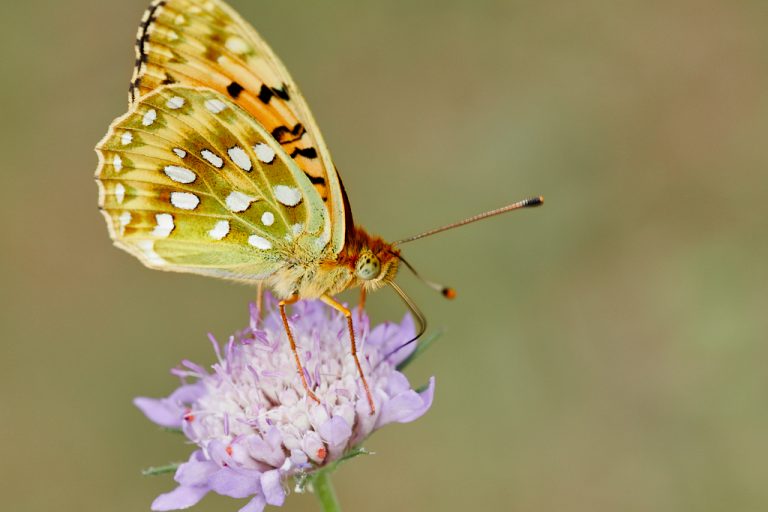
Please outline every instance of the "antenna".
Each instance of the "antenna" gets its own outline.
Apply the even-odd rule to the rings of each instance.
[[[473,216],[458,222],[437,228],[395,242],[391,245],[399,245],[416,240],[468,224],[490,217],[502,214],[511,211],[523,208],[540,206],[544,201],[543,196],[538,196],[513,203],[503,207]],[[406,263],[409,268],[413,269],[410,265]]]
[[[427,231],[393,243],[393,247],[451,229],[514,210],[530,207],[535,207],[543,204],[543,196],[537,196],[513,203],[503,207],[470,217],[461,221]],[[402,299],[418,321],[418,332],[413,338],[399,346],[385,355],[382,361],[386,360],[393,354],[417,340],[423,335],[427,328],[426,318],[409,296],[393,281],[385,281]],[[405,264],[414,275],[432,289],[439,292],[448,299],[455,299],[456,293],[454,289],[423,278],[407,260],[398,252],[391,253]]]
[[[407,267],[417,278],[423,282],[429,287],[436,291],[440,292],[442,295],[448,299],[454,299],[456,296],[456,292],[453,288],[441,285],[432,281],[428,280],[420,275],[410,263],[400,254],[396,254],[397,258],[404,263]]]

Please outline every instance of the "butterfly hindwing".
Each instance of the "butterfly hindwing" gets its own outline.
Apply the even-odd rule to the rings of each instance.
[[[321,198],[304,173],[267,131],[246,112],[228,98],[210,89],[176,85],[162,87],[136,101],[127,114],[117,119],[97,148],[100,159],[97,177],[100,187],[100,203],[116,245],[139,257],[146,265],[157,269],[189,272],[243,280],[263,279],[301,254],[319,258],[329,247],[330,236],[328,213]]]
[[[209,87],[243,107],[276,140],[310,180],[324,202],[329,213],[331,229],[331,249],[335,255],[343,248],[345,230],[350,229],[351,214],[345,211],[344,193],[329,153],[305,100],[283,65],[255,30],[221,0],[155,0],[145,13],[138,31],[136,46],[136,64],[130,90],[131,103],[135,102],[150,92],[165,85],[176,84]]]

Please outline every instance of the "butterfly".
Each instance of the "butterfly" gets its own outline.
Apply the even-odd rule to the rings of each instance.
[[[394,280],[401,262],[413,270],[402,256],[398,245],[506,211],[541,204],[541,197],[532,198],[391,244],[354,224],[347,194],[307,103],[281,62],[252,26],[221,0],[155,0],[144,13],[137,35],[135,67],[129,90],[129,112],[113,121],[105,137],[97,144],[99,205],[115,245],[138,258],[147,267],[166,271],[185,272],[267,286],[278,296],[282,321],[297,364],[297,372],[308,398],[320,402],[307,383],[285,308],[301,299],[319,299],[346,315],[351,349],[372,415],[376,407],[358,357],[351,311],[333,297],[352,287],[367,293],[388,285],[402,298],[420,322],[420,336],[426,325],[423,315]],[[453,290],[425,281],[451,298]]]

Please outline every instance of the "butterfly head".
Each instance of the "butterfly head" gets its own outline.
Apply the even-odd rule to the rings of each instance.
[[[372,252],[368,249],[365,249],[359,256],[355,268],[355,273],[358,278],[367,281],[375,279],[381,274],[381,262],[377,255]]]
[[[396,253],[392,251],[391,247],[387,246],[386,248],[368,247],[363,247],[358,254],[355,263],[355,275],[362,286],[371,291],[376,289],[393,280],[397,274],[398,264],[398,257]]]
[[[345,245],[348,252],[348,264],[353,270],[355,281],[354,285],[362,286],[367,291],[372,291],[378,289],[394,279],[397,273],[399,260],[399,251],[390,244],[378,237],[370,235],[361,229],[357,228],[352,239]]]

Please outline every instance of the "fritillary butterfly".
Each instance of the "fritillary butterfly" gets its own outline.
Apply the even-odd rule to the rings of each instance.
[[[135,69],[129,90],[129,111],[111,124],[107,134],[97,145],[99,203],[115,245],[139,258],[146,266],[160,270],[187,272],[268,286],[276,293],[287,336],[295,357],[298,374],[310,399],[318,400],[307,383],[284,308],[302,298],[319,298],[347,317],[352,351],[372,414],[376,407],[356,353],[356,344],[351,311],[332,297],[353,286],[369,292],[388,284],[405,300],[425,330],[424,316],[393,280],[403,259],[398,245],[436,232],[518,208],[541,204],[541,198],[530,199],[391,244],[354,225],[345,190],[308,106],[286,69],[254,29],[221,0],[155,0],[144,14],[137,35]],[[429,283],[451,297],[452,290]]]

